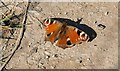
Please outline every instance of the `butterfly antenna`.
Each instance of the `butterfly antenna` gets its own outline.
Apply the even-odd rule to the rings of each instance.
[[[42,29],[44,24],[43,25],[43,21],[42,23],[36,16],[36,18],[39,22],[38,23],[41,29]]]
[[[40,28],[43,29],[43,24],[44,26],[43,22],[41,22],[38,18],[38,17],[33,16],[35,15],[29,14],[28,14],[33,21],[34,19],[38,22],[36,23],[39,24]]]
[[[76,23],[80,23],[83,19],[84,18],[77,18],[77,19]]]

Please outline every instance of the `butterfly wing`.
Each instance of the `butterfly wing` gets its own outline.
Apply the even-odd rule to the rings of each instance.
[[[53,44],[58,38],[58,34],[63,24],[58,21],[55,20],[51,18],[49,19],[45,19],[43,23],[44,26],[46,31],[46,39],[52,42]]]
[[[65,30],[61,35],[60,33],[61,36],[58,40],[56,44],[56,45],[61,47],[64,48],[68,48],[83,41],[87,41],[89,37],[88,36],[86,33],[79,29],[75,27],[71,26],[67,26]]]
[[[47,40],[51,41],[53,43],[58,46],[62,48],[68,48],[83,41],[87,41],[89,37],[88,36],[85,32],[73,26],[67,25],[66,23],[62,23],[58,21],[51,18],[49,19],[45,19],[43,24],[45,28],[46,32],[46,36]]]

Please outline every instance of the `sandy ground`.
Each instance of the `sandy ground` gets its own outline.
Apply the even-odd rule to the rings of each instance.
[[[97,2],[99,3],[93,2],[88,2],[64,3],[46,3],[42,2],[44,3],[33,3],[29,10],[30,13],[42,20],[46,18],[56,18],[54,17],[61,18],[67,18],[76,21],[78,17],[79,18],[83,18],[84,19],[80,22],[83,24],[85,24],[94,29],[94,30],[97,34],[97,37],[90,42],[79,44],[75,45],[74,47],[65,49],[62,49],[56,46],[53,46],[50,41],[45,42],[44,39],[45,34],[44,36],[45,31],[38,26],[37,21],[34,21],[32,25],[27,26],[22,42],[19,49],[17,50],[15,54],[5,68],[10,69],[57,69],[117,69],[118,67],[118,3],[112,2],[105,3],[103,2]],[[98,27],[98,24],[101,24],[106,26],[106,28],[104,29],[100,27]],[[9,46],[13,46],[12,43],[16,40],[11,39],[9,43]],[[28,19],[30,18],[29,16]]]

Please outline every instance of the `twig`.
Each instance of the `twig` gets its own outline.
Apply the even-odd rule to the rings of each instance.
[[[17,50],[21,43],[25,30],[25,25],[23,25],[20,31],[20,33],[16,42],[15,47],[12,51],[11,54],[6,61],[0,68],[0,71],[4,69],[4,68],[10,60],[14,54],[16,50]],[[23,19],[22,24],[26,24],[27,16],[28,9],[30,4],[30,0],[28,0],[27,8],[26,9],[25,14]]]
[[[5,3],[1,0],[0,1],[2,3],[9,11],[9,9]]]

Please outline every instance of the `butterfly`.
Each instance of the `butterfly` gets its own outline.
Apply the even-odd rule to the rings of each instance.
[[[61,21],[54,18],[46,18],[48,19],[44,19],[43,24],[44,27],[46,32],[46,37],[45,35],[46,39],[47,40],[54,44],[55,45],[60,47],[64,49],[67,48],[69,48],[75,45],[76,44],[78,44],[84,41],[88,41],[89,39],[88,33],[87,35],[84,31],[77,27],[77,24],[79,23],[74,24],[70,23],[66,20],[63,20]]]

